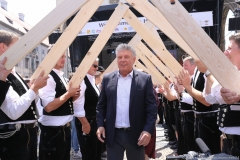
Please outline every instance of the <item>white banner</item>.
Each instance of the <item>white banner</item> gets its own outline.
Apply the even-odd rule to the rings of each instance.
[[[101,32],[103,28],[106,24],[109,21],[98,21],[96,22],[88,22],[81,31],[78,35],[78,36],[95,35],[101,33]],[[190,13],[191,16],[196,20],[199,25],[203,27],[208,26],[213,26],[213,21],[212,12],[210,11],[208,12],[204,12]],[[113,33],[118,33],[131,32],[135,32],[135,31],[123,18],[119,23],[117,27]],[[138,19],[143,23],[144,23],[148,20],[144,17],[139,17]],[[157,27],[156,29],[158,29]]]

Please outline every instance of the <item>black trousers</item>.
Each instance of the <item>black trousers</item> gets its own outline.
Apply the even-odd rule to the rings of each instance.
[[[130,143],[132,138],[130,132],[122,129],[115,129],[114,138],[112,145],[110,146],[107,145],[107,160],[123,160],[124,156],[124,151],[126,151],[126,155],[128,160],[145,160],[145,155],[144,157],[145,151],[145,150],[143,146],[136,148],[136,146]]]
[[[82,155],[82,160],[101,160],[101,156],[103,149],[103,143],[99,141],[96,135],[97,127],[96,119],[88,119],[89,124],[90,122],[91,129],[90,133],[86,135],[83,134],[82,129],[82,125],[80,121],[76,118],[75,121],[77,131],[78,139]]]
[[[4,139],[0,138],[0,159],[3,160],[37,160],[37,127],[30,129],[26,129],[22,128],[13,135],[11,137],[7,138]],[[0,133],[12,131],[13,130],[0,130]]]
[[[221,152],[220,147],[220,136],[221,134],[220,129],[219,131],[216,121],[217,123],[217,116],[213,116],[215,117],[197,118],[195,118],[195,127],[198,135],[195,138],[195,139],[199,137],[200,138],[204,141],[209,148],[212,154],[217,154]]]
[[[186,153],[185,147],[183,133],[182,135],[181,121],[181,117],[179,108],[176,108],[175,111],[175,120],[176,128],[178,135],[178,143],[177,141],[178,145],[177,154],[180,155],[184,154],[185,153]]]
[[[70,158],[71,138],[71,134],[70,127],[66,127],[60,126],[58,127],[44,126],[39,123],[40,124],[41,132],[40,136],[39,153],[39,160],[69,160]]]
[[[222,153],[224,153],[235,156],[240,157],[240,139],[223,139],[223,142]]]
[[[195,145],[194,130],[194,112],[185,112],[183,113],[182,111],[181,116],[181,122],[183,137],[184,138],[185,150],[186,152],[191,151],[196,151]]]
[[[171,114],[169,113],[173,114],[174,114],[174,113],[170,111],[168,104],[165,104],[164,109],[165,109],[166,117],[165,115],[166,124],[168,127],[168,131],[169,141],[173,141],[176,140],[175,130],[173,129],[172,125],[173,125],[171,120],[169,119],[173,117],[169,115]]]

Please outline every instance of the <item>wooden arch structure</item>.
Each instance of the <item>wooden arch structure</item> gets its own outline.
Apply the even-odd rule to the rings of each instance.
[[[173,5],[167,0],[150,0],[154,5],[146,0],[128,0],[126,1],[148,19],[149,23],[145,25],[141,23],[133,13],[128,9],[130,7],[120,2],[106,25],[87,53],[71,80],[76,88],[80,84],[92,64],[102,49],[120,21],[123,18],[130,24],[137,33],[130,43],[138,52],[138,58],[144,62],[148,69],[154,77],[154,80],[164,84],[166,80],[163,75],[169,78],[173,75],[177,75],[182,70],[181,66],[166,49],[161,40],[155,33],[154,26],[156,26],[192,57],[201,59],[218,81],[225,87],[240,94],[240,85],[238,82],[240,76],[237,70],[225,56],[222,52],[202,29],[192,18],[178,1]],[[8,60],[5,65],[6,69],[11,69],[39,43],[61,24],[74,14],[78,12],[68,27],[64,31],[62,35],[33,74],[32,79],[38,75],[43,69],[46,76],[52,69],[62,54],[67,48],[100,5],[103,0],[65,0],[51,12],[25,35],[3,54],[0,58],[0,60],[7,56]],[[141,43],[142,38],[148,45],[160,58],[162,62],[151,55],[145,45]],[[139,63],[135,65],[141,67]],[[162,75],[159,71],[163,73]]]

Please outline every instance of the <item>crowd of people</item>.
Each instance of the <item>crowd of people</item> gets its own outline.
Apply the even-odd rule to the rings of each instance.
[[[44,71],[36,78],[27,83],[14,69],[8,70],[3,66],[7,60],[6,56],[0,63],[0,160],[37,160],[37,148],[39,148],[39,160],[69,160],[71,147],[73,148],[73,156],[85,160],[101,160],[102,154],[106,154],[108,160],[123,160],[125,151],[128,160],[146,160],[150,158],[156,158],[155,152],[156,138],[156,123],[163,124],[166,129],[165,134],[168,139],[172,149],[177,149],[176,155],[185,154],[189,151],[200,151],[195,142],[195,138],[200,138],[207,144],[212,154],[224,153],[235,156],[240,156],[240,110],[239,106],[240,96],[228,89],[221,86],[200,59],[194,59],[189,56],[183,59],[183,70],[171,81],[166,78],[166,83],[153,85],[151,75],[132,68],[136,60],[136,53],[133,47],[127,44],[119,44],[115,51],[117,60],[118,70],[105,74],[102,80],[101,75],[104,71],[103,67],[99,66],[98,57],[93,63],[79,86],[74,88],[69,78],[64,77],[61,70],[64,66],[66,54],[62,55],[48,76],[44,76]],[[230,44],[224,53],[234,66],[240,71],[240,33],[229,37]],[[7,51],[19,38],[14,34],[0,29],[0,55]]]

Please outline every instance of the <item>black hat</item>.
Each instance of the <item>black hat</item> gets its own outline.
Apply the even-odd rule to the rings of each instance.
[[[98,66],[98,70],[96,71],[102,72],[106,71],[105,70],[102,66]]]

